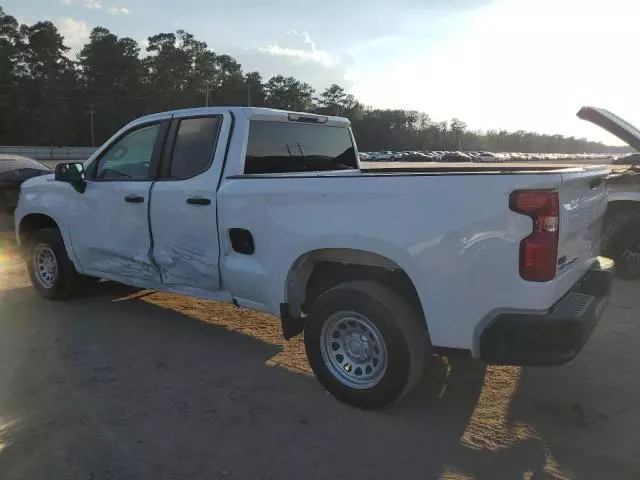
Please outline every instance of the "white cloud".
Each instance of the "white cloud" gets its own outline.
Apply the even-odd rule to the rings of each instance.
[[[456,116],[468,123],[471,128],[497,128],[533,130],[539,132],[581,136],[614,144],[619,142],[603,130],[576,118],[575,114],[582,105],[593,105],[607,108],[634,124],[640,124],[640,102],[634,82],[640,69],[634,63],[635,21],[640,13],[640,5],[622,0],[610,0],[604,3],[592,3],[579,0],[514,2],[504,0],[468,15],[462,30],[435,44],[412,46],[407,38],[406,51],[398,51],[397,57],[376,74],[358,64],[357,83],[352,92],[365,103],[423,110],[439,121]],[[391,85],[402,85],[402,88],[387,88]]]
[[[70,18],[64,18],[53,21],[54,23],[64,38],[65,45],[71,48],[71,56],[79,51],[88,40],[91,30],[87,23],[83,21]]]
[[[293,31],[287,33],[285,37],[276,45],[269,45],[258,50],[271,55],[288,57],[294,61],[319,63],[325,67],[329,68],[333,66],[334,62],[331,56],[328,52],[318,49],[307,32],[301,32]],[[280,46],[283,42],[286,46]]]
[[[109,7],[107,10],[107,12],[113,15],[122,14],[128,14],[129,12],[130,11],[126,8],[122,7]]]
[[[345,80],[346,72],[353,64],[353,58],[348,55],[335,55],[318,47],[307,32],[290,31],[281,37],[276,43],[257,48],[232,49],[228,52],[236,58],[242,64],[245,71],[259,71],[266,80],[275,75],[293,76],[299,80],[309,83],[318,91],[322,90],[332,83],[339,83],[347,86],[351,84]]]
[[[67,5],[72,5],[70,4],[76,3],[81,5],[88,9],[93,10],[98,10],[102,8],[102,4],[100,0],[61,0],[61,2]]]
[[[62,4],[69,5],[76,4],[84,7],[90,10],[100,10],[104,7],[101,0],[60,0]],[[128,8],[124,7],[111,6],[105,9],[107,12],[113,15],[122,14],[129,14],[130,12]]]
[[[520,129],[580,136],[615,143],[612,137],[600,129],[576,118],[575,114],[581,105],[593,105],[605,107],[636,124],[640,123],[640,104],[634,83],[639,69],[633,62],[635,55],[635,20],[640,13],[640,5],[627,3],[623,0],[610,0],[604,3],[591,3],[580,0],[540,0],[526,4],[504,0],[474,12],[464,19],[458,17],[458,25],[465,26],[454,34],[435,43],[411,45],[411,38],[405,38],[405,49],[383,68],[372,64],[364,69],[360,61],[354,75],[356,83],[352,93],[368,104],[424,110],[437,120],[458,117],[467,122],[471,128],[497,128]]]

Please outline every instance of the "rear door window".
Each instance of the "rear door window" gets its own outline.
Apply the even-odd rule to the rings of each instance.
[[[250,124],[249,136],[245,161],[245,174],[312,172],[336,170],[358,169],[355,150],[349,129],[316,124],[289,122],[257,121],[253,120]]]
[[[213,156],[213,152],[218,133],[219,117],[214,116],[210,117],[187,118],[180,121],[173,149],[169,171],[169,179],[185,179],[193,177],[207,170],[211,164]]]

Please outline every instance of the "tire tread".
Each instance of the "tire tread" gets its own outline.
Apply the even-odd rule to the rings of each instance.
[[[379,283],[363,280],[356,280],[343,283],[333,287],[321,294],[314,305],[322,304],[326,300],[342,295],[347,298],[355,292],[364,294],[371,299],[372,304],[382,307],[393,319],[399,330],[400,336],[408,351],[408,366],[409,370],[403,388],[390,400],[386,398],[372,398],[367,401],[358,401],[351,399],[347,394],[338,396],[333,392],[338,398],[360,408],[381,408],[393,404],[408,394],[415,386],[421,378],[429,359],[432,350],[429,336],[424,318],[397,292]],[[319,342],[318,338],[308,338],[308,330],[305,330],[305,341],[310,362],[315,372],[314,361],[309,354],[309,342]],[[315,317],[312,309],[309,321],[318,322],[324,320]]]
[[[60,231],[56,228],[43,228],[30,233],[25,240],[25,259],[27,263],[27,268],[34,288],[45,298],[52,300],[63,300],[70,297],[79,280],[79,276],[73,264],[69,258]],[[41,242],[48,243],[54,252],[58,263],[58,278],[53,288],[49,289],[42,287],[34,277],[31,254],[36,245]]]

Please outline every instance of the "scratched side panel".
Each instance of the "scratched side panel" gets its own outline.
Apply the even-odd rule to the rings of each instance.
[[[205,171],[191,178],[159,181],[155,182],[151,191],[150,220],[153,243],[153,254],[154,263],[161,271],[164,288],[173,291],[190,292],[197,291],[199,297],[207,293],[219,292],[220,280],[218,265],[219,249],[217,218],[216,189],[221,172],[231,121],[230,113],[217,110],[217,115],[222,119],[215,148],[212,154],[211,166]],[[186,202],[190,199],[197,198],[209,201],[209,204],[195,204]]]
[[[218,233],[214,227],[215,217],[208,218],[204,214],[198,223],[202,229],[198,236],[193,232],[185,231],[178,229],[172,229],[158,237],[154,255],[155,261],[160,269],[164,285],[183,285],[194,286],[206,290],[217,290],[219,284],[217,272],[217,261],[218,253],[216,237]]]
[[[83,270],[130,278],[138,278],[144,282],[158,283],[160,279],[157,269],[153,265],[149,256],[150,248],[150,241],[147,206],[150,181],[131,182],[115,182],[88,182],[85,193],[76,195],[73,202],[69,204],[72,211],[70,217],[74,220],[69,223],[73,250]],[[129,195],[137,195],[145,200],[140,203],[125,202],[124,198]]]

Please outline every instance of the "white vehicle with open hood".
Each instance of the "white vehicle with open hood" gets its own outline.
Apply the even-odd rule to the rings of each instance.
[[[617,264],[616,272],[621,276],[627,278],[640,278],[640,163],[631,161],[640,154],[628,155],[629,161],[628,166],[620,165],[618,170],[607,177],[608,205],[603,231],[603,253],[613,259]],[[631,124],[606,109],[593,107],[584,107],[576,114],[580,118],[596,124],[623,141],[636,150],[640,152],[640,130]]]
[[[257,108],[223,107],[172,111],[140,118],[122,128],[83,164],[58,164],[55,173],[23,183],[15,218],[18,239],[35,288],[47,299],[67,298],[83,276],[104,278],[139,287],[231,303],[280,316],[286,339],[303,332],[309,363],[325,388],[342,401],[363,408],[379,408],[393,403],[414,387],[434,351],[465,351],[489,364],[554,365],[571,360],[582,348],[606,306],[611,280],[612,262],[599,257],[602,219],[607,200],[603,179],[609,170],[599,167],[561,167],[546,165],[380,163],[365,169],[361,166],[348,119]]]

